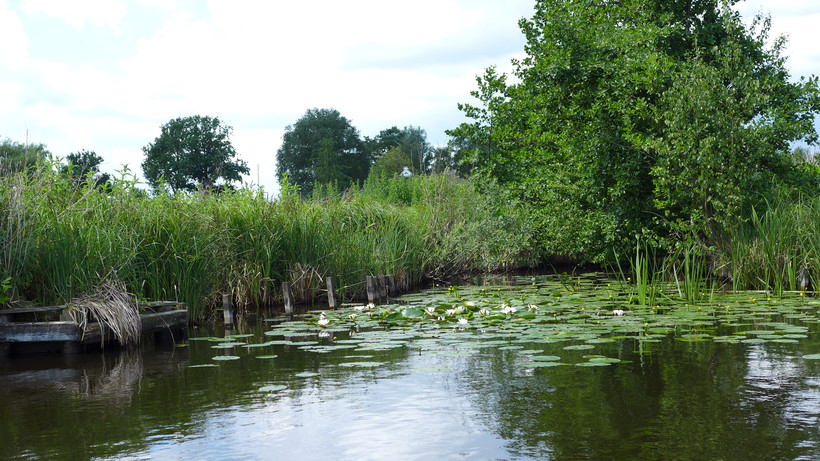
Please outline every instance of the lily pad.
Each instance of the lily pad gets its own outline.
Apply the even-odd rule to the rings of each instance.
[[[224,361],[237,360],[241,358],[238,356],[231,356],[227,355],[225,356],[216,356],[212,357],[212,360],[220,361]]]
[[[264,386],[259,388],[260,393],[261,392],[277,392],[288,388],[284,385],[270,385],[268,386]]]
[[[318,376],[320,375],[320,373],[314,372],[302,372],[294,374],[295,377],[302,378],[306,378]]]
[[[572,351],[589,350],[594,348],[596,346],[589,344],[583,344],[579,345],[574,345],[566,346],[562,349]]]

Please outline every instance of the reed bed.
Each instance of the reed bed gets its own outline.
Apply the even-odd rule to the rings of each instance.
[[[526,220],[486,194],[479,193],[471,182],[446,175],[408,179],[373,179],[361,189],[354,187],[344,193],[305,199],[286,184],[277,200],[267,199],[261,190],[245,189],[217,194],[172,194],[148,195],[126,171],[109,190],[98,190],[92,183],[80,185],[59,173],[54,165],[40,164],[36,169],[0,178],[0,262],[0,280],[11,277],[15,299],[36,303],[67,303],[85,293],[91,293],[114,277],[140,300],[178,300],[187,303],[194,319],[204,319],[219,302],[221,293],[232,293],[240,309],[281,302],[281,282],[291,282],[298,301],[311,302],[324,297],[324,278],[334,276],[341,296],[350,300],[364,297],[366,275],[395,274],[400,285],[413,287],[427,279],[470,270],[480,271],[526,264],[533,260]]]

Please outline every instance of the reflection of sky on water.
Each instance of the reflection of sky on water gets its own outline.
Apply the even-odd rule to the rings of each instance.
[[[765,402],[778,408],[788,429],[802,432],[807,431],[812,435],[812,439],[796,442],[795,446],[815,451],[820,450],[820,377],[807,375],[807,368],[803,359],[793,355],[775,355],[764,351],[753,351],[748,354],[748,369],[742,405],[748,409],[750,418],[756,418],[755,408],[758,403]]]
[[[469,394],[473,389],[457,389],[455,370],[398,373],[384,369],[370,370],[338,379],[308,378],[298,388],[267,394],[251,394],[247,405],[239,405],[209,412],[200,430],[188,436],[170,434],[151,442],[148,449],[124,459],[222,459],[383,460],[388,459],[415,460],[516,459],[503,449],[504,441],[485,427]],[[464,360],[432,356],[413,356],[407,365],[411,368],[464,366]],[[320,379],[321,387],[310,384]]]

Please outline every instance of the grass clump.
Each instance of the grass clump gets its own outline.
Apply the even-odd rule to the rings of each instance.
[[[525,219],[487,194],[479,193],[472,182],[446,175],[405,179],[372,179],[361,189],[354,187],[342,194],[317,194],[313,199],[304,199],[286,183],[279,197],[271,201],[261,190],[245,189],[214,194],[184,193],[149,196],[127,170],[104,191],[90,182],[78,184],[52,164],[42,163],[36,169],[0,177],[0,262],[0,280],[10,279],[13,288],[12,299],[41,303],[67,303],[84,293],[91,293],[114,277],[139,299],[176,300],[187,303],[194,318],[206,318],[211,307],[220,305],[220,293],[232,293],[239,307],[264,306],[281,300],[281,282],[291,282],[298,301],[310,302],[324,296],[324,278],[334,276],[341,296],[350,299],[363,296],[366,275],[394,274],[400,287],[410,288],[429,278],[442,278],[460,272],[509,268],[530,262],[532,251]]]

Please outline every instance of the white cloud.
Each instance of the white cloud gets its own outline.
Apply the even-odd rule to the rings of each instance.
[[[26,0],[23,5],[23,10],[28,14],[40,14],[64,21],[76,29],[82,29],[87,22],[96,27],[108,27],[114,30],[119,30],[120,25],[126,14],[127,6],[125,0]]]
[[[11,69],[19,69],[28,58],[28,50],[29,42],[24,30],[23,24],[19,17],[9,9],[8,2],[4,0],[0,0],[0,62],[2,62]]]

